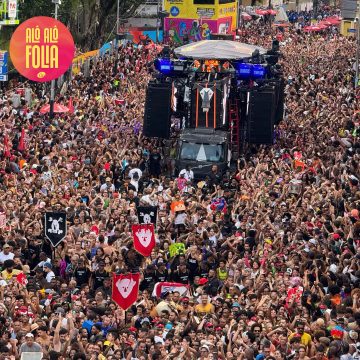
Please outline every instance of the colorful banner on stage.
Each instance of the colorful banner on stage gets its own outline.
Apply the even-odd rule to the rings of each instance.
[[[205,19],[201,20],[194,19],[174,18],[165,18],[165,28],[170,38],[177,43],[181,43],[184,36],[188,37],[189,41],[198,41],[203,40],[210,39],[210,34],[215,33],[231,33],[231,16],[226,18],[216,20],[209,20]]]
[[[223,4],[221,0],[217,0],[209,1],[208,4],[200,4],[200,1],[188,0],[165,0],[164,4],[165,6],[164,10],[170,13],[169,17],[165,19],[165,30],[169,31],[171,24],[178,26],[180,22],[182,24],[178,30],[184,32],[185,28],[189,30],[193,28],[193,22],[196,20],[201,27],[201,36],[204,32],[206,36],[202,36],[202,38],[197,40],[207,39],[208,29],[215,33],[225,33],[224,29],[225,25],[221,20],[227,17],[228,27],[227,34],[236,29],[237,25],[237,0]],[[168,20],[175,20],[179,20],[172,23]],[[208,26],[202,27],[203,24],[207,24]],[[188,21],[190,21],[190,25],[189,27]]]

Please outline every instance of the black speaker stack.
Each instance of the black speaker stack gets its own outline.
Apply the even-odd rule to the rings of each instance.
[[[275,114],[277,105],[276,98],[276,91],[275,86],[263,86],[258,88],[254,88],[249,92],[248,99],[248,116],[247,139],[249,144],[273,144],[273,138]]]
[[[145,109],[143,128],[143,136],[150,137],[168,139],[170,138],[171,114],[171,106],[172,84],[167,82],[161,83],[149,82],[146,94]]]
[[[281,78],[276,80],[275,84],[276,88],[276,107],[274,123],[277,125],[283,120],[284,113],[285,93],[284,94],[285,86],[285,82],[283,78]]]

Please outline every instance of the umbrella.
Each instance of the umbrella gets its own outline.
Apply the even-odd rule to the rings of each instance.
[[[303,31],[306,32],[315,32],[323,30],[326,27],[315,25],[310,25],[312,26],[307,26],[303,28]]]
[[[61,104],[55,103],[54,106],[54,113],[62,113],[69,112],[69,108]],[[44,105],[40,110],[41,115],[42,114],[46,114],[46,113],[50,112],[50,104],[46,104],[48,105]]]
[[[290,27],[290,24],[288,23],[274,23],[273,26],[278,27]]]
[[[339,25],[341,22],[341,18],[339,17],[327,17],[329,18],[324,19],[328,22],[333,25]]]
[[[316,25],[325,26],[327,27],[332,25],[332,23],[326,20],[324,20],[320,22]]]
[[[274,10],[272,9],[268,9],[270,10],[267,10],[267,13],[270,15],[275,15],[278,13]]]
[[[257,9],[255,10],[256,14],[261,15],[266,15],[268,14],[268,10],[261,9]]]
[[[241,16],[244,20],[248,21],[252,20],[252,16],[245,12],[243,12],[242,11]]]

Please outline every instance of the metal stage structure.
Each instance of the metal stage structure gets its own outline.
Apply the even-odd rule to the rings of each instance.
[[[189,163],[193,168],[200,169],[197,173],[206,173],[213,164],[217,164],[223,170],[229,166],[231,159],[236,159],[243,153],[246,144],[273,144],[274,127],[282,120],[284,108],[284,84],[281,68],[278,61],[280,55],[278,42],[274,40],[270,50],[255,46],[227,40],[206,40],[178,47],[173,53],[165,46],[159,58],[154,61],[155,70],[153,79],[148,86],[145,110],[144,135],[151,137],[168,138],[170,134],[171,119],[177,118],[180,129],[177,156],[177,166],[182,168]]]

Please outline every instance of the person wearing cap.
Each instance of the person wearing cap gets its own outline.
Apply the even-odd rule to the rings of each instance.
[[[48,262],[47,262],[43,264],[44,271],[46,274],[46,276],[45,277],[47,282],[49,283],[55,278],[55,274],[52,270],[52,264]]]
[[[162,316],[161,315],[163,311],[167,311],[169,313],[172,311],[176,311],[175,307],[172,305],[171,304],[171,294],[169,291],[165,291],[161,293],[161,298],[162,300],[156,305],[155,309],[158,316]]]
[[[34,335],[31,333],[27,333],[25,336],[25,341],[20,347],[19,354],[20,356],[24,353],[42,352],[42,346],[38,343],[34,341]]]
[[[2,264],[7,260],[13,260],[14,256],[14,254],[15,253],[11,252],[12,247],[7,243],[6,242],[3,246],[2,250],[0,253],[0,264]]]
[[[210,352],[209,346],[207,345],[202,345],[200,348],[200,355],[199,359],[201,360],[205,360],[209,358],[208,357]]]
[[[107,191],[114,192],[115,190],[115,186],[112,182],[112,181],[110,177],[106,177],[105,182],[105,183],[101,185],[100,190],[102,192]]]

